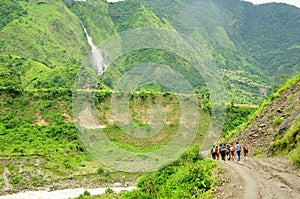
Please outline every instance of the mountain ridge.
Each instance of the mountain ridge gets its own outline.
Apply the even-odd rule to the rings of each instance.
[[[300,47],[298,48],[300,41],[298,34],[300,10],[291,6],[278,4],[270,4],[255,6],[249,3],[236,0],[224,1],[215,0],[205,1],[199,1],[189,0],[172,2],[168,1],[161,2],[157,1],[133,0],[124,2],[110,3],[92,0],[85,2],[59,1],[13,1],[9,2],[1,0],[3,10],[8,7],[12,10],[17,10],[6,17],[2,17],[0,21],[3,27],[0,33],[0,53],[36,60],[51,68],[58,66],[68,66],[77,68],[84,62],[90,48],[86,40],[85,34],[82,28],[82,22],[97,45],[120,31],[148,26],[172,29],[191,37],[202,45],[220,70],[224,81],[228,102],[251,104],[258,104],[267,95],[271,94],[273,84],[279,82],[280,77],[283,73],[292,76],[300,71],[299,60]],[[183,67],[183,71],[185,67],[191,67],[181,61],[175,62],[169,59],[163,60],[170,55],[152,52],[158,55],[148,59],[152,61],[167,63]],[[135,65],[141,63],[125,58],[126,62],[122,61],[116,63],[114,67],[126,73],[129,65]],[[195,90],[202,91],[205,86],[202,80],[187,74],[188,81],[196,82]],[[108,83],[115,81],[120,77],[108,73],[100,80]],[[140,57],[147,52],[140,52],[135,55]],[[22,34],[15,30],[23,30]],[[41,10],[35,13],[34,9]],[[261,43],[258,49],[257,42]],[[48,10],[43,9],[48,6]]]

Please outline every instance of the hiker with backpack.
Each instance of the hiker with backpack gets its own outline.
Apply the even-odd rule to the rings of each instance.
[[[230,160],[230,147],[227,143],[226,148],[225,154],[227,158],[227,160]]]
[[[226,151],[226,143],[222,142],[220,145],[220,152],[222,160],[225,161]]]
[[[237,161],[241,160],[240,159],[240,154],[242,150],[242,147],[241,146],[237,141],[234,147],[236,152]]]
[[[244,154],[244,158],[246,158],[248,155],[249,150],[247,144],[246,146],[245,142],[242,148],[242,153]]]
[[[213,159],[215,160],[216,158],[216,147],[214,145],[211,150],[211,154]]]

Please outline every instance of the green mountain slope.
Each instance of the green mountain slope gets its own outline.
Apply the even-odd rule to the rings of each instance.
[[[109,8],[109,4],[107,2],[94,0],[83,2],[78,2],[70,1],[66,0],[65,3],[72,12],[75,13],[82,22],[86,28],[89,34],[93,39],[94,44],[97,45],[99,44],[112,35],[117,34],[117,29],[115,25],[109,15],[108,8]]]
[[[215,0],[206,1],[202,0],[198,1],[193,0],[179,1],[149,1],[145,0],[146,4],[161,18],[167,18],[178,31],[188,34],[200,42],[204,41],[192,35],[197,30],[208,42],[209,46],[213,47],[219,54],[226,58],[227,64],[220,64],[220,67],[224,67],[232,69],[245,69],[246,66],[241,63],[238,59],[244,59],[244,62],[249,64],[247,70],[258,73],[262,71],[267,75],[276,78],[285,68],[285,74],[294,75],[295,69],[299,70],[299,47],[300,9],[295,7],[284,4],[268,4],[256,6],[250,3],[237,0],[229,0],[225,1]],[[228,54],[231,58],[227,59]]]
[[[233,102],[227,108],[227,115],[223,130],[223,135],[245,121],[254,108],[234,105],[238,103],[258,104],[272,89],[273,82],[283,73],[293,76],[299,72],[299,9],[281,4],[272,4],[257,6],[236,0],[182,0],[170,1],[130,0],[113,4],[108,3],[103,0],[90,0],[83,2],[52,0],[0,0],[0,143],[0,191],[30,189],[45,187],[52,189],[81,186],[90,186],[118,182],[122,180],[134,181],[139,174],[131,174],[112,171],[93,157],[80,139],[73,116],[72,99],[75,77],[90,48],[81,25],[86,27],[95,44],[99,44],[111,36],[124,31],[144,27],[152,27],[165,28],[185,34],[201,44],[218,67],[223,78],[229,102]],[[152,83],[141,88],[130,97],[129,107],[134,125],[147,127],[150,123],[148,107],[155,104],[164,107],[167,113],[166,122],[160,132],[148,139],[137,138],[123,133],[112,115],[111,89],[96,91],[95,114],[101,125],[105,125],[104,133],[118,147],[131,151],[147,152],[159,149],[170,143],[179,125],[180,107],[176,97],[165,88]],[[271,154],[287,155],[299,165],[299,76],[271,96],[269,102],[270,106],[262,105],[261,111],[245,128],[239,139],[247,142],[255,154],[260,155],[264,152]],[[145,189],[149,197],[159,196],[169,198],[175,190],[180,199],[186,194],[190,197],[197,191],[202,198],[216,182],[213,175],[209,175],[214,165],[211,161],[199,160],[198,148],[191,148],[179,160],[155,173],[144,176],[139,182],[139,187]],[[119,57],[99,80],[100,86],[114,88],[116,81],[135,66],[154,62],[168,65],[188,79],[198,94],[200,118],[199,127],[193,145],[201,145],[210,123],[210,111],[209,96],[205,83],[188,61],[167,51],[151,49],[140,49]],[[182,187],[176,185],[186,182]],[[131,194],[144,194],[139,192]]]
[[[223,70],[225,84],[228,90],[229,99],[235,100],[231,93],[232,92],[240,99],[247,98],[255,101],[262,96],[261,90],[267,89],[270,92],[273,81],[279,82],[279,77],[283,73],[293,76],[300,70],[299,61],[300,50],[296,47],[299,45],[299,25],[300,9],[295,7],[282,4],[269,4],[261,6],[255,6],[249,3],[237,0],[221,1],[217,0],[205,1],[196,1],[192,0],[182,1],[149,1],[145,0],[145,5],[151,9],[161,18],[165,18],[170,21],[177,31],[187,34],[202,44],[208,51],[219,68],[225,69]],[[252,82],[258,83],[260,85],[253,85]],[[246,75],[247,79],[243,79]]]
[[[88,2],[76,2],[69,6],[78,16],[84,19],[87,27],[104,28],[108,33],[103,36],[93,34],[94,30],[90,30],[92,36],[98,43],[119,32],[142,27],[161,27],[177,31],[187,35],[194,39],[202,45],[219,68],[222,74],[229,102],[258,104],[265,96],[271,92],[273,83],[279,80],[280,75],[284,73],[291,76],[300,70],[299,63],[299,38],[298,34],[300,13],[298,8],[281,4],[270,4],[263,6],[255,6],[249,3],[237,0],[223,1],[216,0],[204,1],[187,0],[183,1],[158,1],[136,0],[108,4],[92,0]],[[102,79],[111,86],[123,74],[134,66],[148,62],[167,63],[176,67],[191,68],[188,64],[164,58],[170,56],[169,54],[151,51],[152,58],[145,58],[148,53],[142,50],[123,57],[114,64],[114,70],[107,72]],[[195,88],[203,86],[203,80],[196,78],[191,75],[185,75],[192,83]],[[96,13],[92,11],[91,7],[102,11]],[[188,74],[196,74],[192,72]]]
[[[29,59],[35,60],[40,62],[51,68],[58,66],[75,65],[79,65],[87,53],[89,48],[79,20],[61,1],[37,1],[33,0],[27,1],[10,1],[8,2],[1,0],[1,9],[5,10],[7,6],[11,8],[8,10],[14,10],[8,15],[0,18],[2,26],[0,34],[0,50],[1,54],[7,54],[20,56]],[[16,12],[21,14],[13,14]]]
[[[63,67],[67,66],[79,66],[87,54],[89,49],[84,31],[82,29],[82,22],[92,37],[95,44],[99,44],[111,36],[127,30],[144,27],[160,27],[178,31],[192,38],[201,44],[220,70],[224,81],[228,102],[252,104],[258,104],[265,96],[271,92],[274,82],[279,82],[279,78],[283,73],[292,76],[300,70],[299,63],[299,20],[300,12],[298,8],[281,4],[270,4],[259,6],[237,0],[223,1],[216,0],[204,1],[187,0],[183,1],[160,1],[130,0],[125,2],[109,3],[102,1],[92,0],[85,2],[63,1],[7,1],[1,0],[0,8],[6,15],[1,16],[0,49],[0,54],[8,54],[38,61],[51,68],[59,66]],[[137,52],[132,52],[116,61],[101,80],[111,87],[120,77],[134,66],[154,62],[162,64],[167,64],[181,73],[189,80],[196,90],[205,90],[205,84],[201,77],[193,70],[191,64],[179,57],[166,52],[141,50]],[[72,74],[76,74],[76,67],[73,72],[70,68]],[[58,72],[57,78],[63,78]],[[154,88],[146,88],[152,90],[158,88],[154,85]],[[47,88],[52,87],[50,83]],[[71,85],[71,81],[66,84]]]
[[[63,66],[52,68],[50,68],[39,62],[24,58],[16,56],[4,55],[0,55],[0,78],[1,76],[0,85],[0,90],[8,91],[13,92],[19,92],[38,89],[48,89],[52,90],[59,89],[65,89],[67,90],[72,88],[75,81],[75,77],[78,71],[78,67],[74,66]]]
[[[0,10],[1,14],[0,19],[0,30],[6,26],[8,24],[14,20],[19,18],[27,14],[26,10],[25,10],[15,1],[7,1],[1,0],[0,3]]]
[[[265,5],[257,6],[250,9],[245,9],[244,13],[244,20],[238,20],[234,26],[233,24],[233,32],[232,33],[236,43],[240,44],[240,50],[248,54],[249,57],[253,57],[259,67],[263,69],[266,74],[270,76],[272,80],[277,81],[282,73],[293,76],[299,72],[300,66],[300,57],[299,59],[300,50],[299,46],[300,42],[300,37],[298,33],[300,30],[300,9],[295,7],[283,4],[267,4]]]
[[[300,110],[300,73],[298,76],[288,82],[279,89],[276,93],[272,94],[266,102],[262,104],[247,124],[232,132],[234,133],[239,133],[236,139],[241,140],[242,143],[247,142],[252,149],[251,152],[256,155],[270,156],[275,155],[283,156],[294,162],[300,168],[300,152],[299,154],[300,147],[299,143],[300,139],[300,128],[299,124]]]

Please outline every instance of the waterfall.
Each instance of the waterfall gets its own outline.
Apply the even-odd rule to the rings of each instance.
[[[81,106],[81,108],[78,113],[75,113],[74,117],[75,117],[79,125],[87,129],[101,129],[107,127],[104,125],[100,125],[97,118],[94,114],[93,109],[93,105],[92,105],[90,100],[88,99],[85,101],[78,101],[77,104],[76,103],[76,99],[72,101],[77,105],[77,106]],[[97,69],[97,74],[100,75],[105,72],[107,66],[105,65],[103,57],[100,51],[94,44],[86,29],[82,23],[82,26],[87,38],[87,40],[92,49],[92,64],[91,62],[93,68]],[[96,89],[92,86],[96,86],[94,85],[88,85],[90,86],[85,87],[89,89],[93,88]],[[83,88],[78,88],[81,89]]]
[[[89,35],[85,27],[83,25],[83,29],[86,35],[88,42],[92,49],[92,56],[93,64],[97,67],[98,71],[98,75],[102,74],[106,70],[106,66],[105,66],[103,57],[100,51],[94,44],[91,37]]]

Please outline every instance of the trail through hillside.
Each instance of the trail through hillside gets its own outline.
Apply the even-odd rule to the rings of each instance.
[[[300,170],[290,163],[283,159],[277,158],[250,158],[248,159],[243,159],[240,161],[219,161],[219,165],[225,169],[224,175],[222,179],[220,179],[220,186],[215,190],[216,198],[247,199],[291,199],[300,198]]]

